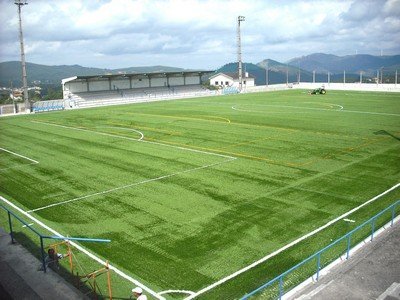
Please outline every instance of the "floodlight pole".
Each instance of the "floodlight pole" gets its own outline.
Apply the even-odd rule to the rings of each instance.
[[[269,72],[268,68],[269,70],[268,64],[268,60],[266,63],[266,86],[268,86],[268,80],[269,82],[268,77],[268,70]]]
[[[396,68],[395,75],[395,87],[397,87],[397,80],[398,76],[397,78],[398,75],[397,70]]]
[[[241,44],[241,40],[240,23],[246,20],[244,16],[238,16],[237,23],[237,49],[238,67],[238,71],[239,87],[239,91],[243,90],[242,89],[242,69]]]
[[[19,35],[20,41],[21,57],[22,75],[23,91],[25,107],[25,111],[30,112],[30,105],[28,97],[27,75],[26,68],[25,56],[24,47],[23,35],[22,24],[21,11],[21,7],[28,4],[26,1],[17,0],[13,3],[18,6],[19,26]]]
[[[344,69],[343,78],[343,82],[345,85],[346,81],[346,73]]]
[[[315,83],[315,70],[313,70],[313,83]]]
[[[360,71],[360,85],[362,82],[362,71]]]
[[[328,72],[328,85],[330,85],[330,72]]]
[[[381,73],[380,71],[381,80],[380,81],[382,85],[383,83],[383,67],[381,67]]]

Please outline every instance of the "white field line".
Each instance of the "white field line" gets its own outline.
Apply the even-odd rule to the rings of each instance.
[[[184,147],[165,144],[157,142],[149,141],[142,140],[143,136],[139,139],[134,139],[117,135],[99,132],[87,129],[79,128],[68,126],[44,122],[32,121],[32,122],[46,125],[51,126],[59,127],[67,129],[75,130],[87,132],[119,138],[125,139],[133,141],[146,143],[168,147],[186,151],[222,157],[228,159],[221,162],[215,163],[210,164],[170,174],[154,178],[149,179],[115,188],[99,192],[83,196],[67,200],[41,207],[27,211],[30,213],[41,210],[68,203],[73,202],[95,196],[110,193],[119,190],[155,181],[186,173],[203,169],[229,162],[236,159],[236,157],[215,153],[193,149]]]
[[[260,105],[255,104],[251,105],[248,106],[252,106],[270,107],[287,108],[292,108],[309,110],[326,111],[344,111],[343,108],[343,106],[334,104],[330,104],[333,105],[339,106],[339,109],[328,109],[322,108],[302,107],[285,105],[270,105],[264,104],[266,105]],[[247,110],[236,107],[240,105],[235,105],[231,107],[233,110],[249,112],[254,112],[265,113],[265,111],[261,111]]]
[[[17,153],[11,151],[4,148],[0,148],[0,150],[4,151],[19,157],[23,158],[32,162],[33,163],[38,164],[39,162],[30,158]]]
[[[144,138],[144,134],[140,131],[135,129],[123,127],[111,126],[104,126],[104,128],[122,129],[123,130],[136,132],[136,133],[140,134],[141,137],[137,140],[139,141],[143,139]]]
[[[346,110],[340,105],[336,105],[339,106],[339,109],[329,109],[319,108],[303,107],[284,105],[251,105],[254,106],[277,107],[286,108],[292,108],[308,110],[328,111],[333,112],[354,113],[364,114],[379,115],[396,116],[400,116],[400,114],[389,113],[377,112],[360,111],[350,110]],[[237,107],[239,105],[235,105],[231,107],[233,108],[231,109],[239,111],[255,112],[266,113],[264,112],[249,110],[242,109]]]
[[[109,268],[122,277],[127,280],[136,285],[140,287],[153,296],[157,299],[164,300],[166,299],[159,295],[154,291],[143,284],[137,280],[131,277],[110,264],[109,263]],[[42,222],[8,200],[1,196],[0,195],[0,200],[1,200],[21,213],[33,221],[40,226],[44,228],[55,235],[61,237],[65,237],[53,229],[46,225]],[[101,259],[90,252],[78,244],[72,241],[69,241],[71,245],[72,245],[83,253],[85,254],[102,265],[107,263]],[[66,240],[69,238],[65,236]]]
[[[135,139],[118,135],[105,133],[87,129],[80,128],[69,126],[62,125],[51,123],[36,121],[32,121],[30,122],[41,124],[69,129],[81,131],[88,132],[96,134],[108,136],[118,138],[134,141],[146,143],[168,147],[192,152],[199,153],[216,156],[223,157],[223,158],[236,159],[236,157],[210,152],[198,150],[186,147],[171,145],[158,142],[148,141],[141,139]]]
[[[74,130],[86,132],[93,133],[100,135],[112,137],[117,137],[121,139],[124,139],[133,141],[137,141],[141,140],[142,136],[140,139],[136,139],[128,137],[107,133],[96,131],[91,130],[82,128],[66,126],[57,124],[44,122],[38,121],[30,121],[33,123],[42,124],[50,126],[58,127],[68,129],[72,129]]]
[[[27,213],[30,213],[38,211],[57,206],[73,202],[91,197],[99,195],[104,195],[116,191],[136,186],[164,179],[179,175],[195,171],[211,167],[232,161],[237,158],[234,158],[220,162],[206,165],[194,168],[165,175],[154,178],[148,179],[142,181],[129,184],[111,189],[79,197],[59,202],[27,211]]]
[[[363,207],[385,195],[399,187],[400,183],[398,183],[380,194],[367,201],[355,208],[330,221],[324,225],[301,237],[295,240],[281,248],[270,254],[237,271],[202,289],[186,298],[185,300],[193,299],[198,296],[216,287],[237,276],[249,270],[273,257],[285,250],[312,236],[333,224],[353,213]]]

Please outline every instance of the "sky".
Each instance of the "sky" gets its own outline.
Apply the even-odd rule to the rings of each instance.
[[[355,54],[388,55],[400,54],[400,0],[312,0],[308,1],[280,0],[152,0],[27,0],[28,4],[22,7],[26,61],[46,65],[76,65],[113,69],[126,67],[159,65],[195,69],[216,69],[227,63],[237,61],[237,19],[239,15],[246,18],[241,24],[242,50],[242,61],[256,63],[268,58],[283,62],[293,58],[314,53],[324,53],[342,56]],[[12,0],[0,0],[0,61],[20,60],[17,7]]]

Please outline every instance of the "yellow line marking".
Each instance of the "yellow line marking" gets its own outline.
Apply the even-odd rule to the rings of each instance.
[[[182,135],[182,133],[177,131],[170,131],[156,128],[143,126],[136,126],[135,124],[134,128],[132,125],[120,123],[114,122],[107,122],[107,124],[123,126],[135,129],[144,129],[150,131],[164,133],[171,135]]]
[[[313,164],[317,162],[325,159],[332,158],[333,156],[351,152],[353,151],[364,147],[381,141],[382,140],[388,138],[386,137],[381,137],[383,138],[378,138],[368,139],[368,142],[352,147],[349,147],[342,150],[340,150],[336,152],[327,154],[322,157],[314,159],[304,163],[298,164],[296,164],[296,166],[301,167]]]
[[[271,136],[263,138],[255,139],[253,140],[236,143],[223,147],[217,148],[220,149],[227,149],[229,148],[238,146],[243,145],[248,145],[263,141],[268,140],[282,140],[277,137],[281,137],[283,135],[274,135],[276,136]],[[292,134],[295,132],[292,132],[288,134]]]
[[[125,114],[141,115],[154,116],[159,117],[176,119],[189,120],[193,120],[211,122],[224,123],[224,124],[228,123],[226,121],[222,121],[209,119],[199,118],[183,116],[162,115],[157,114],[139,113],[127,113]]]
[[[227,123],[231,123],[230,119],[222,117],[214,116],[206,116],[200,115],[203,117],[209,118],[213,119],[211,118],[220,119],[226,121]]]
[[[209,119],[197,118],[182,116],[161,115],[157,114],[137,113],[131,113],[127,112],[124,114],[135,115],[144,115],[160,117],[166,118],[177,119],[190,120],[194,120],[210,122],[225,124],[236,125],[245,127],[266,128],[271,128],[285,131],[296,132],[300,131],[300,130],[288,128],[263,125],[252,124],[237,122],[232,122],[228,123],[225,121],[213,120]]]
[[[295,165],[291,163],[281,162],[270,159],[265,157],[261,157],[240,153],[235,152],[225,151],[218,149],[210,148],[206,147],[202,147],[191,145],[168,141],[150,138],[146,137],[145,140],[157,142],[185,147],[201,150],[214,152],[221,153],[234,156],[246,158],[254,160],[266,161],[273,164],[286,166],[290,167],[294,167]]]

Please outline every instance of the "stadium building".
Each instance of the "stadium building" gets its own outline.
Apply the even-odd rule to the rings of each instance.
[[[65,108],[87,107],[128,103],[162,99],[172,99],[186,97],[207,96],[211,92],[202,86],[203,80],[215,71],[187,71],[185,72],[166,72],[144,73],[118,74],[87,76],[76,76],[68,78],[62,80],[63,99],[65,103]]]

